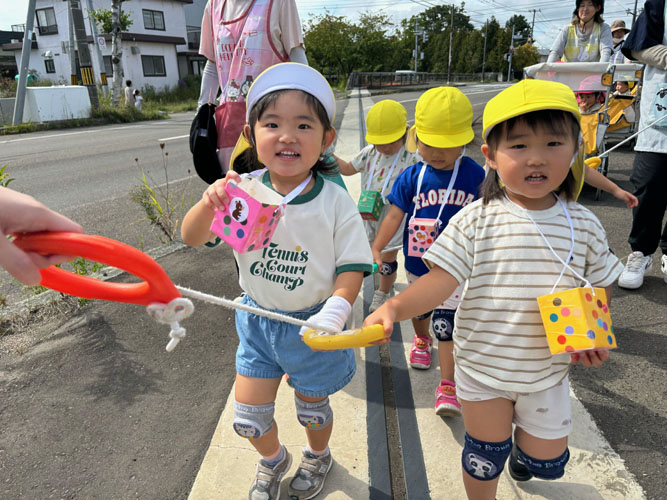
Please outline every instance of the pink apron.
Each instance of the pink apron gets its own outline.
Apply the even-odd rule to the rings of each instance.
[[[222,21],[226,0],[211,0],[211,18],[217,71],[221,90],[220,103],[215,112],[220,162],[224,171],[228,170],[231,154],[244,126],[246,109],[245,98],[254,79],[265,69],[275,64],[289,60],[287,54],[282,53],[274,46],[270,33],[270,17],[273,0],[253,0],[247,10],[239,18],[226,22]]]

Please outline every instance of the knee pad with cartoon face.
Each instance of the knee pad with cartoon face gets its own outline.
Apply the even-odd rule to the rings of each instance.
[[[326,427],[333,421],[333,414],[328,397],[318,402],[306,402],[300,398],[295,393],[295,401],[297,417],[302,426],[312,430],[318,430]]]
[[[441,309],[434,309],[432,317],[432,329],[435,336],[439,341],[451,341],[454,325],[455,310]]]
[[[398,266],[398,262],[396,260],[392,262],[387,262],[383,261],[381,267],[379,271],[381,275],[388,276],[393,275],[397,270]]]
[[[234,414],[233,427],[236,433],[242,437],[256,439],[266,434],[273,426],[275,407],[274,403],[263,405],[247,405],[234,401]]]
[[[475,439],[470,436],[467,432],[464,437],[465,443],[462,453],[462,465],[464,470],[475,479],[482,481],[488,481],[497,478],[501,473],[504,467],[506,461],[512,450],[512,439],[510,436],[506,441],[498,442],[488,442]]]

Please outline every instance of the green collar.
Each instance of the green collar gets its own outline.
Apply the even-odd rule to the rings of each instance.
[[[315,183],[311,190],[304,194],[298,196],[288,203],[290,205],[294,205],[303,204],[308,202],[315,198],[321,191],[324,185],[324,181],[321,175],[313,174],[315,179]],[[267,170],[262,177],[262,183],[268,187],[282,196],[286,196],[282,193],[278,193],[273,187],[270,180],[270,172]]]

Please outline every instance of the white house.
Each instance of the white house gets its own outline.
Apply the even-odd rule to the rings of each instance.
[[[201,13],[198,22],[194,18],[190,27],[186,25],[186,7],[194,8],[190,16],[196,18],[201,0],[133,0],[122,4],[123,12],[128,13],[133,22],[128,31],[121,34],[123,49],[122,63],[124,72],[123,80],[131,80],[136,89],[150,85],[159,90],[177,85],[179,80],[186,75],[199,72],[205,61],[197,52],[199,41],[193,34],[188,35],[188,30],[198,32],[201,21]],[[62,0],[36,0],[35,40],[32,44],[29,68],[35,69],[40,77],[50,79],[56,83],[69,84],[71,72],[69,53],[69,26],[68,3]],[[88,0],[80,0],[96,81],[99,81],[101,70],[96,52],[96,46],[100,48],[107,77],[110,81],[112,76],[111,51],[111,34],[100,34],[94,41],[88,14]],[[23,39],[18,39],[2,46],[4,50],[13,50],[19,66]],[[111,0],[89,0],[94,10],[111,8]],[[77,60],[77,74],[80,74]]]

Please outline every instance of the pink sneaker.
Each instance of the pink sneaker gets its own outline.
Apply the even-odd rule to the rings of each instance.
[[[456,397],[456,388],[455,383],[445,379],[443,379],[435,391],[435,410],[437,415],[453,417],[461,416],[461,406]]]
[[[428,369],[431,364],[431,353],[433,340],[430,338],[422,337],[415,335],[413,339],[413,345],[409,355],[410,367],[418,369]]]

